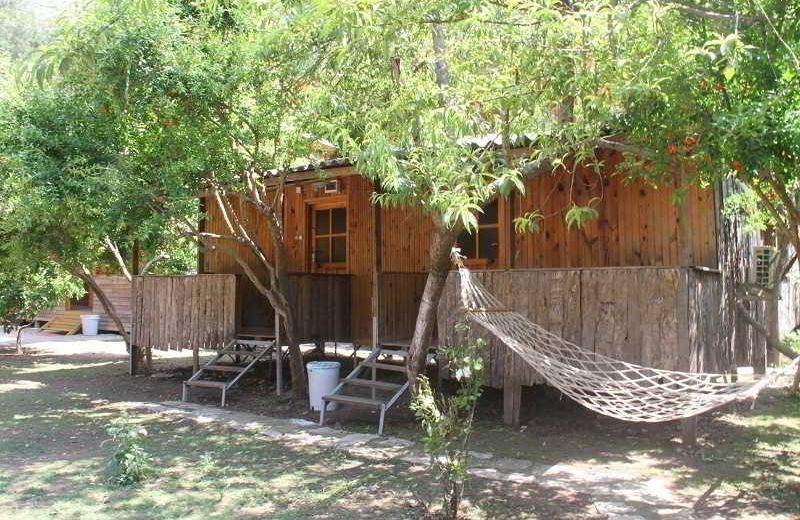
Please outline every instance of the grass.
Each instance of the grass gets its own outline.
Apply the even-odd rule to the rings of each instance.
[[[423,468],[399,463],[377,463],[331,449],[291,446],[278,440],[148,413],[131,413],[132,420],[143,423],[149,431],[143,446],[151,455],[155,476],[138,485],[123,488],[112,483],[108,465],[114,449],[105,431],[110,421],[126,412],[126,400],[174,399],[175,383],[154,378],[130,378],[124,375],[125,361],[71,356],[26,356],[1,355],[0,366],[0,517],[22,519],[192,519],[265,518],[282,520],[319,519],[416,519],[425,515],[419,500],[434,500],[438,488]],[[468,518],[552,518],[564,512],[566,518],[595,518],[584,495],[567,490],[555,501],[550,490],[531,485],[517,486],[476,479],[468,489]]]
[[[410,519],[424,516],[420,501],[434,501],[438,495],[436,484],[423,467],[374,462],[336,450],[293,446],[275,439],[144,413],[133,413],[132,418],[145,424],[149,433],[143,445],[152,457],[156,475],[138,486],[120,487],[111,483],[108,464],[114,449],[105,431],[110,421],[126,412],[128,401],[177,400],[188,359],[159,360],[160,378],[126,377],[126,361],[116,354],[17,356],[0,352],[0,518],[29,519],[192,519],[196,518],[343,519]],[[501,394],[488,390],[482,401],[473,449],[507,457],[525,458],[542,465],[568,464],[596,471],[625,472],[640,480],[665,480],[698,518],[767,518],[771,520],[800,518],[800,398],[781,391],[768,391],[752,410],[747,407],[702,418],[700,444],[691,450],[681,445],[676,424],[638,425],[605,419],[538,389],[523,400],[531,406],[523,412],[523,425],[514,429],[500,425]],[[472,478],[467,489],[467,518],[560,518],[571,519],[600,518],[590,496],[567,483],[560,486],[516,485]],[[279,416],[300,416],[306,405],[285,396],[278,400],[260,381],[231,395],[231,407]],[[390,416],[389,433],[415,439],[419,433],[409,414],[401,411]],[[375,432],[374,417],[341,415],[339,419],[347,429]]]

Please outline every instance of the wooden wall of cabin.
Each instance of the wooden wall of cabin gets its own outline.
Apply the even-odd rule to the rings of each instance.
[[[131,319],[132,315],[131,298],[131,283],[124,276],[116,275],[95,275],[95,281],[112,303],[120,319],[125,327],[130,330]],[[100,300],[96,295],[92,294],[91,299],[91,308],[92,312],[101,316],[99,326],[99,330],[117,331],[118,328],[110,316],[106,315],[105,310]]]
[[[601,175],[588,168],[578,169],[573,176],[565,173],[542,175],[527,181],[525,195],[516,195],[500,202],[501,254],[493,269],[558,268],[699,265],[716,267],[715,200],[712,190],[687,188],[683,207],[673,204],[678,188],[674,185],[653,187],[640,180],[627,182],[623,176],[612,174],[616,158],[610,157]],[[395,306],[379,309],[380,316],[403,315],[416,309],[418,302],[416,274],[426,272],[430,239],[433,226],[431,218],[420,207],[380,207],[378,234],[373,226],[376,212],[371,202],[372,184],[349,168],[339,168],[325,172],[340,179],[340,191],[325,194],[324,183],[312,181],[287,185],[284,218],[288,240],[290,272],[310,272],[310,210],[317,204],[343,204],[348,209],[348,266],[336,272],[352,275],[351,328],[354,341],[368,344],[372,335],[374,265],[379,262],[382,274],[410,273],[414,283],[392,283],[392,295],[380,297]],[[572,200],[595,207],[600,214],[583,229],[567,228],[564,216]],[[205,254],[204,273],[242,273],[231,256],[219,252]],[[537,233],[517,234],[511,231],[513,218],[521,213],[538,209],[544,216]],[[245,216],[258,230],[259,241],[270,251],[267,222],[250,207]],[[208,201],[207,206],[207,230],[224,234],[224,222],[215,203]],[[247,299],[240,303],[242,308],[267,305],[265,299],[251,286],[240,292]],[[398,337],[411,337],[406,323],[396,323],[387,330]],[[377,260],[374,249],[376,242],[380,244]],[[246,258],[251,254],[239,246]]]
[[[292,184],[285,188],[284,220],[288,249],[290,273],[323,272],[329,274],[350,275],[351,296],[349,304],[352,340],[364,344],[371,342],[372,324],[371,320],[374,253],[373,207],[371,201],[372,185],[366,178],[352,174],[353,170],[349,168],[336,169],[340,184],[339,191],[326,194],[323,181],[314,181]],[[311,212],[313,207],[339,205],[348,208],[347,268],[322,271],[311,265]],[[266,300],[246,277],[242,276],[239,282],[240,326],[261,326],[269,329],[273,328],[271,313],[254,311],[254,307],[269,307]],[[204,256],[204,272],[242,274],[242,269],[229,254],[219,251],[208,251]],[[268,222],[251,207],[247,208],[243,205],[237,207],[246,217],[249,228],[257,230],[259,242],[271,256],[271,247]],[[224,220],[217,204],[211,199],[206,204],[206,231],[222,234],[226,233]],[[251,265],[256,266],[259,276],[265,276],[251,252],[241,245],[237,249]]]
[[[690,346],[687,326],[688,300],[688,270],[684,268],[632,267],[626,268],[544,269],[525,269],[509,271],[473,271],[474,277],[505,304],[551,332],[595,352],[634,363],[672,370],[689,370],[691,365]],[[486,380],[487,387],[503,388],[512,380],[514,384],[527,386],[544,382],[540,375],[495,338],[476,328],[472,330],[488,340]],[[449,276],[438,314],[439,327],[443,338],[450,338],[455,322],[462,317],[458,274],[454,272]]]
[[[590,168],[578,168],[573,175],[562,172],[541,175],[526,181],[526,191],[500,203],[501,239],[499,261],[489,267],[493,269],[519,268],[586,268],[590,267],[695,265],[717,268],[716,231],[716,204],[713,190],[690,187],[684,190],[674,183],[655,186],[643,180],[628,181],[622,174],[614,174],[614,167],[620,160],[619,155],[606,158],[605,168],[599,173]],[[431,217],[418,208],[395,207],[383,209],[381,245],[383,270],[387,272],[423,272],[427,270],[429,242],[433,227]],[[593,206],[598,212],[598,218],[591,221],[582,229],[568,227],[563,219],[572,201]],[[538,211],[544,216],[536,232],[519,234],[512,231],[514,217],[530,211]],[[685,193],[683,206],[674,203],[680,193]],[[688,219],[682,226],[681,217]]]

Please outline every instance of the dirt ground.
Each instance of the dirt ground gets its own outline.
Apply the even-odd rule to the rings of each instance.
[[[153,377],[128,377],[125,350],[114,335],[78,340],[31,333],[25,336],[29,354],[16,356],[9,341],[0,353],[0,517],[41,518],[419,518],[424,514],[420,502],[435,501],[437,488],[431,475],[390,464],[379,465],[323,450],[294,449],[242,434],[199,428],[184,422],[144,416],[150,434],[147,447],[161,468],[158,479],[137,489],[117,490],[108,483],[105,466],[110,453],[104,426],[123,411],[125,402],[179,400],[182,380],[191,374],[191,357],[181,353],[157,353]],[[800,399],[778,388],[764,393],[754,409],[724,410],[701,418],[699,444],[690,450],[680,443],[677,424],[641,425],[624,423],[598,416],[544,388],[534,388],[524,395],[523,426],[511,429],[501,425],[502,394],[488,390],[482,399],[473,449],[541,464],[569,464],[592,471],[624,472],[638,477],[660,480],[691,509],[693,518],[800,519]],[[579,487],[552,488],[529,484],[520,485],[473,478],[467,491],[468,518],[611,518],[594,507],[591,494]],[[276,394],[266,367],[229,395],[229,408],[277,417],[318,418],[307,410],[307,403]],[[369,413],[344,411],[332,415],[330,425],[358,432],[375,432],[376,420]],[[418,441],[420,437],[412,416],[403,406],[388,417],[387,433]],[[198,391],[196,401],[217,405],[218,394]],[[614,518],[673,518],[651,512],[643,516],[618,516]]]

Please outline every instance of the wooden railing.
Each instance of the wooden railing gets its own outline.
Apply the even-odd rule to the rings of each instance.
[[[708,366],[710,353],[696,352],[700,345],[719,341],[714,335],[713,325],[690,328],[692,323],[703,323],[697,316],[719,308],[717,282],[713,275],[703,276],[703,283],[691,273],[691,268],[662,268],[633,267],[629,268],[545,269],[501,271],[477,271],[473,274],[496,296],[509,307],[550,331],[590,350],[633,363],[665,369],[693,370],[702,356]],[[488,340],[486,359],[486,384],[496,388],[544,383],[542,377],[495,338],[475,326],[475,333]],[[458,273],[450,273],[437,317],[441,341],[451,340],[455,322],[462,317]]]
[[[290,289],[288,297],[293,310],[298,338],[302,341],[352,341],[351,330],[351,277],[347,275],[298,273],[290,275]]]

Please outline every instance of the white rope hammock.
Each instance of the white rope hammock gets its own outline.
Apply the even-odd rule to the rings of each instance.
[[[484,327],[519,355],[552,385],[582,405],[599,413],[627,421],[644,422],[659,422],[691,417],[731,402],[753,399],[776,378],[795,369],[800,361],[799,355],[783,370],[749,383],[729,383],[722,374],[691,373],[649,368],[618,360],[586,350],[545,329],[518,313],[507,308],[479,282],[475,279],[454,251],[454,257],[460,273],[462,303],[470,320]]]

